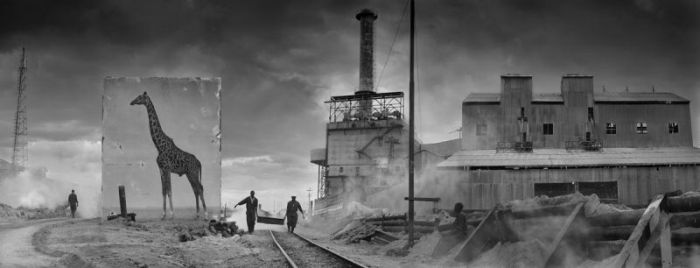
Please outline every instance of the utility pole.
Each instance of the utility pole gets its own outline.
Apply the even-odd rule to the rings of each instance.
[[[414,243],[414,166],[414,144],[415,140],[414,135],[414,95],[414,44],[415,22],[415,1],[411,0],[410,7],[410,61],[409,96],[409,130],[408,169],[408,185],[409,189],[408,198],[408,231],[409,235],[408,240],[408,246],[412,247]]]
[[[26,91],[26,70],[27,72],[25,49],[23,46],[22,51],[21,58],[18,70],[17,105],[14,121],[15,125],[14,124],[13,137],[14,135],[12,158],[12,173],[16,174],[21,171],[26,167],[28,160],[28,154],[27,150],[28,140],[28,134],[27,109],[25,101],[26,97],[25,89]]]

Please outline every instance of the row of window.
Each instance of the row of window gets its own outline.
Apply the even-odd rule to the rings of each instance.
[[[648,127],[647,122],[636,122],[636,134],[648,134]],[[487,125],[484,123],[477,123],[476,128],[476,136],[483,136],[487,135]],[[553,123],[543,123],[543,135],[553,135],[554,133]],[[672,134],[679,133],[679,126],[677,122],[668,122],[668,133]],[[606,134],[616,134],[617,130],[617,125],[611,121],[606,124]]]
[[[648,132],[648,127],[647,122],[637,122],[636,125],[636,133],[639,134],[647,134]],[[679,131],[679,126],[677,122],[669,122],[668,125],[668,133],[673,134],[678,133]],[[611,122],[607,122],[609,123],[606,123],[606,134],[616,134],[616,124]]]

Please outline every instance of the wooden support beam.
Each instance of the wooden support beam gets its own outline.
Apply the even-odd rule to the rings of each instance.
[[[558,267],[563,266],[562,253],[556,254],[555,253],[560,247],[563,240],[565,236],[573,234],[571,229],[572,225],[577,218],[582,218],[582,208],[585,203],[579,203],[574,207],[573,211],[571,211],[564,224],[559,231],[552,242],[549,246],[544,256],[545,264],[544,262],[545,267],[549,267],[553,266]]]
[[[364,220],[365,222],[378,221],[397,220],[407,220],[407,218],[406,214],[402,214],[404,215],[385,216],[382,217],[368,218]]]
[[[656,245],[656,243],[660,241],[661,235],[667,231],[670,231],[670,227],[668,223],[669,217],[664,213],[662,212],[653,216],[649,224],[650,230],[653,230],[639,254],[639,258],[634,267],[643,267],[652,250]],[[662,241],[661,245],[662,263],[663,267],[670,267],[671,257],[671,249],[670,232],[668,236],[668,241]]]
[[[123,218],[126,218],[127,216],[127,209],[125,193],[125,186],[119,184],[118,189],[120,205],[120,213]]]
[[[455,258],[456,261],[461,262],[469,262],[482,253],[491,248],[498,242],[504,242],[517,241],[517,237],[505,221],[509,214],[502,211],[498,211],[495,206],[486,216],[473,232],[471,233]]]
[[[418,197],[414,197],[413,200],[415,201],[432,202],[439,202],[440,200],[440,198],[434,198]],[[404,197],[404,200],[409,200],[409,198],[408,197]]]
[[[639,267],[639,265],[645,263],[651,251],[660,238],[662,233],[667,229],[670,231],[668,212],[661,209],[666,207],[665,203],[666,199],[664,195],[657,195],[649,205],[635,227],[632,233],[619,254],[618,254],[612,267]],[[670,246],[670,234],[664,237],[669,240],[661,242],[662,246]],[[645,230],[649,230],[650,234],[648,238],[644,239]],[[670,249],[664,249],[661,251],[667,251]],[[667,259],[670,264],[671,259]]]

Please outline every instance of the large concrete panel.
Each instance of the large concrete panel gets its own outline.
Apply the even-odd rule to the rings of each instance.
[[[220,95],[221,83],[219,78],[206,79],[200,78],[113,78],[109,77],[104,80],[103,111],[103,141],[102,145],[103,159],[103,213],[119,211],[118,185],[124,185],[126,189],[127,206],[130,211],[142,212],[138,217],[161,217],[163,200],[160,168],[156,161],[160,153],[152,138],[146,105],[129,105],[133,100],[146,92],[154,107],[163,133],[169,137],[179,149],[193,155],[201,164],[201,182],[208,212],[218,212],[220,207],[221,183],[220,108]],[[172,199],[176,217],[194,217],[195,195],[186,174],[171,173]],[[169,149],[161,147],[163,153]]]

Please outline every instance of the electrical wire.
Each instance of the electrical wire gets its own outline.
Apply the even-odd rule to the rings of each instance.
[[[403,10],[402,15],[396,30],[395,33],[394,37],[392,41],[388,55],[378,77],[377,82],[374,89],[375,91],[376,92],[380,84],[385,70],[391,57],[393,52],[393,48],[395,44],[402,25],[406,15],[410,0],[407,0]]]

